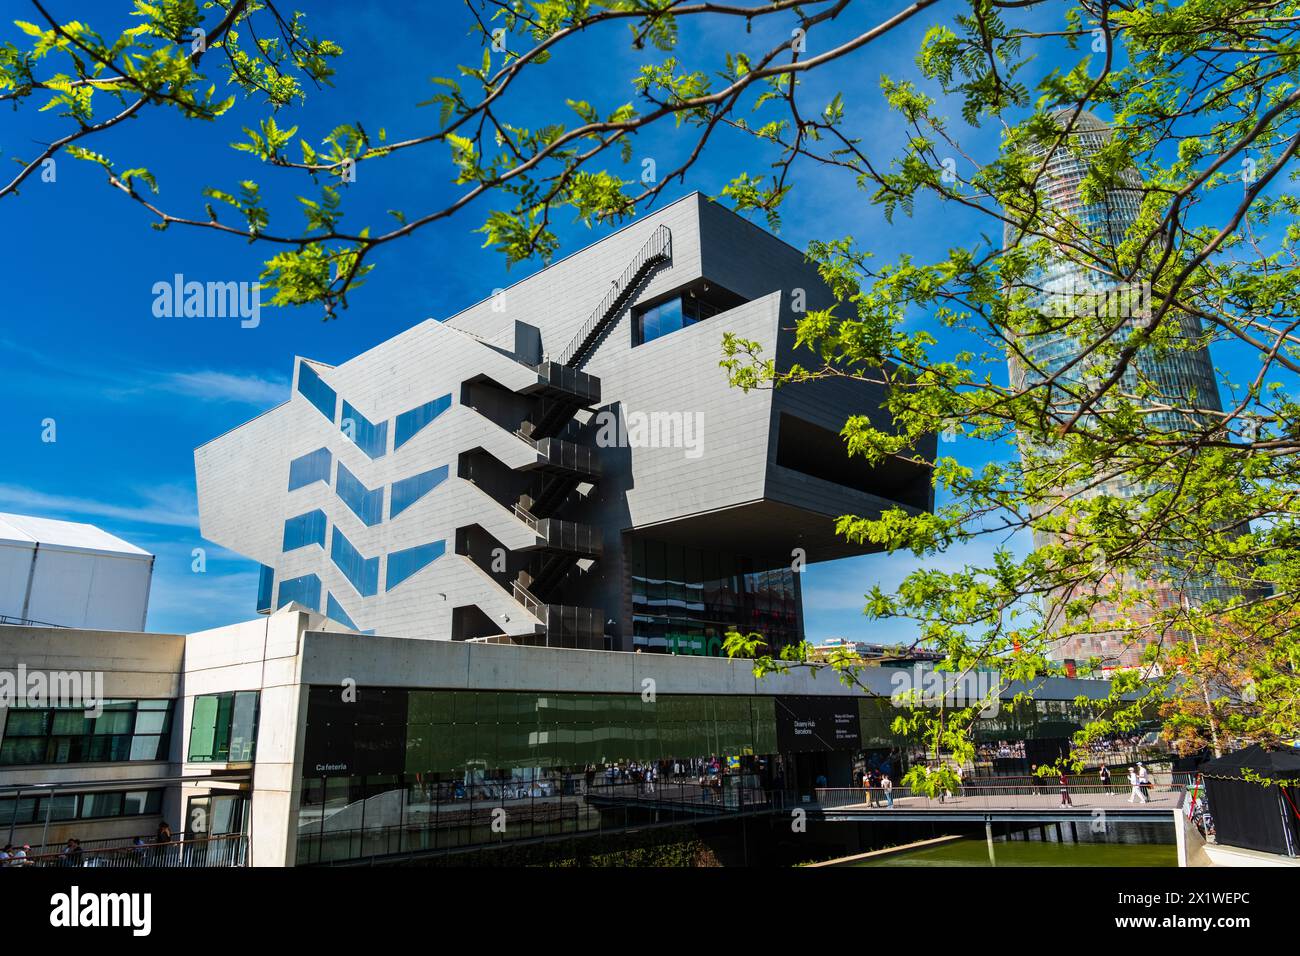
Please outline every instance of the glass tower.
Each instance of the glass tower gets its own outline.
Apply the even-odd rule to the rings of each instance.
[[[1117,326],[1116,341],[1121,341],[1150,317],[1152,308],[1149,283],[1122,280],[1115,253],[1138,218],[1143,183],[1137,171],[1129,168],[1118,177],[1118,183],[1097,196],[1086,196],[1082,187],[1092,157],[1106,145],[1110,128],[1091,113],[1069,109],[1057,113],[1056,122],[1071,131],[1065,143],[1041,145],[1034,154],[1046,163],[1037,184],[1038,200],[1062,251],[1051,255],[1028,276],[1025,306],[1044,316],[1096,317],[1096,327]],[[1203,427],[1221,407],[1216,379],[1198,317],[1173,311],[1166,320],[1180,323],[1181,347],[1159,351],[1144,347],[1130,364],[1112,394],[1135,395],[1141,383],[1154,388],[1154,399],[1171,408],[1146,417],[1156,429],[1179,431]],[[1110,370],[1107,361],[1072,363],[1084,350],[1076,333],[1059,330],[1022,335],[1009,361],[1012,385],[1018,388],[1049,381],[1051,411],[1056,421],[1067,422],[1079,408],[1078,395],[1090,393]],[[1138,582],[1129,575],[1103,583],[1091,614],[1094,622],[1148,619],[1155,609],[1228,596],[1233,592],[1218,581],[1178,579],[1167,566],[1151,582]],[[1053,644],[1052,656],[1064,660],[1099,657],[1109,666],[1136,664],[1143,646],[1129,645],[1119,631],[1079,636],[1066,635]],[[1060,488],[1061,495],[1100,495],[1139,498],[1150,492],[1151,484],[1120,476],[1086,488]],[[1117,585],[1129,589],[1141,585],[1149,608],[1120,610],[1117,602],[1108,602],[1103,595]],[[1009,223],[1004,230],[1004,246],[1031,241]],[[1058,595],[1048,603],[1049,618],[1059,615],[1062,602],[1076,595]],[[1036,531],[1037,546],[1050,539]]]

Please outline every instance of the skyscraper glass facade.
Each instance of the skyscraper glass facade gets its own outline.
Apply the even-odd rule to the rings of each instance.
[[[1085,197],[1082,186],[1093,157],[1104,147],[1110,135],[1109,127],[1090,113],[1065,110],[1056,116],[1059,124],[1070,129],[1069,141],[1050,150],[1046,143],[1037,152],[1046,162],[1038,193],[1058,235],[1071,235],[1063,217],[1077,225],[1076,251],[1055,256],[1028,277],[1029,293],[1025,305],[1041,315],[1096,316],[1100,324],[1122,322],[1117,340],[1121,341],[1152,315],[1150,285],[1140,279],[1122,282],[1114,253],[1137,221],[1143,182],[1135,169],[1122,172],[1117,185],[1095,199]],[[1221,411],[1217,383],[1199,319],[1183,312],[1171,312],[1167,320],[1181,324],[1182,347],[1162,350],[1141,349],[1116,386],[1118,393],[1133,396],[1143,387],[1154,388],[1155,400],[1177,408]],[[1077,336],[1060,330],[1022,336],[1017,344],[1023,356],[1010,355],[1012,384],[1021,389],[1036,382],[1055,381],[1050,396],[1053,414],[1065,421],[1080,407],[1076,395],[1095,389],[1098,379],[1086,360],[1071,366],[1085,349]],[[1142,648],[1126,646],[1118,636],[1092,635],[1068,638],[1055,648],[1055,655],[1064,659],[1096,657],[1134,664]],[[1200,579],[1179,582],[1177,589],[1164,584],[1152,590],[1151,602],[1168,606],[1185,596],[1194,603],[1232,593],[1220,582]],[[1206,419],[1195,412],[1165,410],[1147,418],[1153,426],[1171,431],[1202,427]],[[1146,484],[1120,476],[1082,492],[1140,499],[1152,490]],[[1092,608],[1093,620],[1106,621],[1135,615],[1105,601]],[[1003,235],[1007,247],[1023,240],[1015,227],[1008,223]],[[1035,533],[1040,547],[1050,539]],[[1135,585],[1131,577],[1122,582],[1127,588]]]

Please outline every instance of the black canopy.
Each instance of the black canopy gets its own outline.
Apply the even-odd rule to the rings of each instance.
[[[1213,760],[1201,766],[1199,771],[1206,776],[1233,779],[1243,777],[1243,770],[1251,770],[1265,777],[1278,778],[1300,777],[1300,748],[1267,749],[1257,744]]]

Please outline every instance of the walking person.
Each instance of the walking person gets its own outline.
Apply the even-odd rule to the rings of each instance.
[[[1111,775],[1108,767],[1103,763],[1099,772],[1099,779],[1102,789],[1102,793],[1109,793],[1108,789],[1110,784]]]
[[[1073,806],[1068,787],[1068,778],[1063,770],[1059,775],[1059,781],[1061,800],[1060,806]]]
[[[892,788],[893,788],[892,782],[888,774],[883,774],[881,781],[881,788],[884,794],[886,801],[886,807],[891,810],[893,806]]]
[[[956,795],[961,796],[963,793],[963,776],[964,770],[962,764],[957,764],[955,768],[956,784]]]
[[[870,772],[864,769],[862,776],[862,785],[864,792],[864,801],[871,807],[875,806],[875,798],[872,792]]]
[[[1138,762],[1138,785],[1142,803],[1149,803],[1149,795],[1152,784],[1148,770],[1143,763]]]
[[[1128,801],[1130,804],[1136,802],[1139,797],[1145,803],[1145,797],[1140,793],[1138,776],[1135,770],[1130,767],[1128,771],[1128,782],[1130,786],[1130,795]]]

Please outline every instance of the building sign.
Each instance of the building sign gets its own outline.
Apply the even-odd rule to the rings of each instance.
[[[356,702],[345,701],[337,686],[314,686],[309,690],[307,724],[302,768],[304,777],[337,776],[388,775],[404,773],[406,754],[407,692],[403,690],[364,688],[359,690]]]
[[[775,701],[777,741],[780,752],[852,750],[862,748],[857,698],[787,696],[776,696]]]

